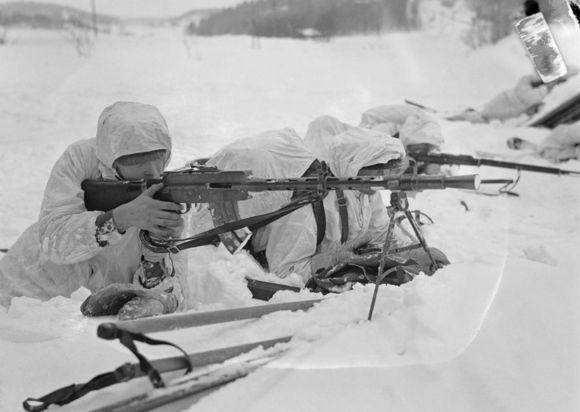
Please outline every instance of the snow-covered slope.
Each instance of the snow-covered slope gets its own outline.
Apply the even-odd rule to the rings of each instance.
[[[195,351],[295,333],[291,353],[257,373],[216,392],[193,406],[192,410],[468,410],[577,410],[580,405],[580,336],[577,307],[579,299],[580,179],[523,173],[517,197],[495,197],[454,190],[418,193],[412,205],[429,213],[436,223],[426,227],[427,241],[445,251],[454,263],[431,278],[421,278],[400,288],[381,287],[373,323],[365,320],[373,289],[364,286],[339,296],[332,296],[307,313],[275,313],[263,319],[156,335]],[[331,44],[262,39],[257,49],[247,37],[183,38],[176,32],[159,31],[128,37],[100,36],[93,56],[79,59],[72,46],[56,33],[26,32],[10,33],[18,41],[0,49],[0,134],[1,150],[0,247],[9,247],[28,224],[34,223],[50,168],[67,144],[94,135],[97,117],[104,106],[118,100],[137,100],[157,105],[168,120],[176,144],[171,166],[181,166],[186,159],[208,155],[233,138],[273,128],[292,127],[303,134],[309,121],[323,113],[357,124],[361,112],[377,104],[400,103],[407,97],[444,110],[479,105],[499,91],[510,86],[531,67],[516,39],[508,39],[496,46],[472,51],[449,38],[418,33],[336,39]],[[38,395],[114,368],[131,358],[119,345],[95,338],[96,320],[82,318],[77,308],[89,291],[80,290],[71,297],[42,302],[23,298],[15,299],[10,309],[0,308],[0,410],[17,410],[24,397]],[[198,310],[254,304],[242,282],[244,274],[263,276],[247,256],[228,256],[224,250],[208,247],[190,251],[191,283]],[[505,139],[517,135],[537,142],[547,131],[501,125],[474,125],[442,121],[447,152],[495,155],[516,161],[546,164],[529,154],[507,151]],[[92,394],[66,409],[83,411],[149,386],[141,380]],[[487,177],[514,176],[509,171],[485,168],[479,172]],[[162,348],[145,348],[145,353],[155,357],[174,353]],[[564,167],[580,169],[580,162],[570,162]],[[297,299],[288,293],[277,300]],[[471,173],[475,169],[463,168],[456,172]]]
[[[2,99],[0,103],[2,151],[0,177],[5,195],[0,198],[0,228],[0,247],[9,247],[25,227],[36,219],[41,194],[51,166],[66,146],[76,140],[94,136],[97,118],[104,107],[117,100],[138,100],[157,105],[168,120],[175,142],[174,165],[181,165],[184,159],[210,154],[227,141],[252,133],[287,126],[304,132],[309,121],[321,114],[329,114],[357,124],[361,112],[375,105],[402,102],[406,96],[443,109],[453,109],[469,105],[476,106],[502,88],[511,86],[520,74],[528,71],[530,65],[517,41],[512,39],[495,48],[485,48],[474,53],[451,38],[420,34],[394,34],[383,37],[340,38],[329,44],[286,40],[261,40],[259,49],[251,48],[252,42],[247,37],[187,38],[175,32],[145,32],[129,37],[99,36],[94,55],[81,59],[65,35],[57,32],[13,32],[8,33],[14,43],[0,49]]]

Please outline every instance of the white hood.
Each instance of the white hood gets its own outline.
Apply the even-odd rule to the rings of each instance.
[[[156,107],[136,102],[117,102],[105,108],[99,118],[98,122],[96,140],[96,155],[99,160],[107,169],[102,171],[104,177],[114,177],[113,162],[121,156],[158,150],[166,150],[168,154],[166,161],[167,165],[171,151],[171,142],[167,125],[164,118]]]
[[[397,131],[401,140],[405,146],[420,144],[429,144],[439,149],[443,142],[442,130],[435,118],[418,109],[401,105],[386,105],[370,109],[363,113],[361,117],[360,127],[376,130],[389,131]]]
[[[324,116],[314,120],[309,126],[305,141],[306,146],[316,155],[318,159],[326,162],[335,176],[340,177],[349,177],[356,176],[360,170],[364,167],[385,163],[395,159],[399,159],[405,156],[405,150],[401,141],[383,132],[355,127],[344,123],[335,118],[328,116]]]
[[[221,170],[251,170],[253,176],[263,178],[289,178],[300,177],[308,168],[314,160],[312,153],[307,150],[302,141],[293,129],[286,128],[279,130],[266,131],[257,135],[236,140],[220,150],[207,162],[208,166],[214,166]]]

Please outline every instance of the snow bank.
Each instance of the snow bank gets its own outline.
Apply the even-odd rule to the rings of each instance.
[[[272,404],[281,411],[351,410],[356,407],[371,410],[417,411],[422,410],[441,411],[538,410],[576,411],[580,401],[578,390],[579,339],[578,312],[571,310],[578,298],[578,279],[565,274],[548,276],[540,265],[516,258],[504,270],[511,275],[505,276],[481,330],[474,342],[459,356],[425,364],[387,365],[380,363],[330,369],[310,368],[297,368],[287,362],[271,364],[248,378],[220,390],[195,405],[191,410],[237,410],[260,411],[272,410]],[[346,358],[354,351],[365,351],[371,359],[384,348],[393,345],[393,335],[384,333],[379,341],[368,341],[359,334],[356,346],[351,339],[346,346],[331,345],[345,342],[331,341],[311,346],[306,359],[325,357],[329,348],[334,356],[341,355]],[[428,335],[430,331],[421,330],[422,335]]]

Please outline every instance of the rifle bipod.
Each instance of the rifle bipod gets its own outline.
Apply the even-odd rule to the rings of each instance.
[[[393,191],[390,196],[390,204],[387,208],[387,212],[389,216],[389,223],[383,247],[377,275],[372,299],[368,315],[368,320],[371,321],[380,285],[386,277],[395,272],[400,270],[405,271],[404,266],[400,265],[392,267],[385,271],[384,269],[387,259],[396,261],[401,261],[397,257],[389,254],[397,251],[401,249],[407,250],[421,248],[425,251],[431,263],[431,272],[437,270],[439,266],[427,245],[419,224],[409,209],[409,203],[405,191]],[[403,215],[401,220],[406,218],[409,222],[417,239],[417,243],[409,245],[399,249],[392,247],[393,231],[397,220],[396,216],[398,213]]]

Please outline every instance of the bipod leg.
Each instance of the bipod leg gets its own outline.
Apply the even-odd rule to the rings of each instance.
[[[372,321],[372,314],[373,314],[376,301],[378,294],[379,287],[382,281],[389,275],[396,271],[399,267],[395,266],[386,271],[380,275],[376,278],[374,290],[368,316],[368,321]]]
[[[438,269],[439,267],[437,263],[433,257],[428,247],[424,237],[422,233],[421,229],[418,224],[415,220],[411,212],[407,209],[408,210],[404,210],[405,215],[411,226],[421,246],[429,258],[431,262],[432,270],[434,271]]]
[[[378,294],[379,285],[386,276],[392,272],[392,270],[383,273],[386,260],[389,250],[395,222],[394,216],[394,212],[389,212],[390,218],[386,236],[384,243],[380,261],[377,276],[375,280],[375,286],[373,295],[368,315],[368,321],[371,321],[374,308]]]

